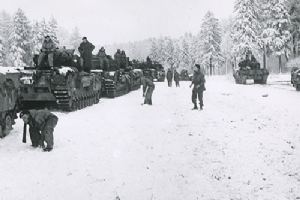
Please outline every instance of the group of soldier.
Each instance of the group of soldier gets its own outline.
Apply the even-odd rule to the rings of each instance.
[[[166,78],[167,76],[168,87],[172,87],[172,81],[174,77],[174,80],[176,87],[180,87],[179,80],[180,82],[180,76],[176,69],[173,71],[169,68],[167,71],[167,73]]]
[[[32,142],[32,147],[42,147],[44,151],[52,151],[54,143],[53,133],[58,121],[58,117],[52,113],[47,110],[24,110],[19,114],[24,123],[24,127],[25,143],[26,141],[26,135],[27,125],[29,125],[30,138]],[[192,82],[190,86],[191,88],[193,85],[192,94],[192,102],[194,105],[193,109],[198,109],[197,102],[197,97],[199,101],[200,110],[204,109],[203,108],[203,91],[205,91],[205,78],[203,73],[201,72],[200,65],[196,64],[194,68],[194,72]],[[92,52],[95,47],[93,44],[88,41],[86,37],[83,37],[80,45],[78,49],[80,53],[80,64],[85,72],[90,72],[92,64],[91,62],[92,58]],[[142,81],[143,89],[144,104],[152,105],[152,95],[155,88],[151,71],[146,69],[143,73],[143,77]],[[39,67],[45,56],[48,56],[49,67],[53,67],[53,55],[56,48],[54,43],[49,36],[46,36],[42,46],[41,52],[38,59],[38,65]],[[175,70],[168,69],[167,74],[168,87],[172,86],[173,76],[177,88],[179,86],[179,82],[180,78],[179,73]],[[118,59],[120,62],[127,60],[125,52],[118,50],[114,57],[117,61]],[[101,48],[98,54],[106,55],[105,53],[105,49]],[[24,143],[24,136],[23,141]]]

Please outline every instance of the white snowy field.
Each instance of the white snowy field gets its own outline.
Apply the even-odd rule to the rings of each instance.
[[[236,85],[231,77],[217,77],[207,78],[207,90],[204,94],[204,111],[192,111],[191,90],[188,86],[190,82],[181,82],[181,88],[168,88],[166,83],[157,83],[153,96],[153,106],[140,106],[143,100],[141,90],[133,92],[125,96],[114,99],[102,99],[99,104],[71,113],[56,113],[60,118],[54,134],[55,140],[54,150],[48,153],[31,147],[29,136],[27,144],[22,143],[22,124],[19,119],[11,134],[0,141],[0,200],[65,200],[69,199],[76,200],[90,199],[95,200],[113,200],[118,197],[122,200],[246,200],[291,200],[300,199],[300,93],[288,84],[289,76],[275,76],[270,78],[269,85]]]

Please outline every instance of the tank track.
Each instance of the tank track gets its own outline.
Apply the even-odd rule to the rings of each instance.
[[[101,92],[95,92],[87,93],[81,96],[73,96],[73,97],[69,95],[68,90],[56,90],[53,92],[56,99],[56,101],[57,109],[67,111],[72,111],[79,110],[91,105],[96,104],[98,103],[101,96]]]

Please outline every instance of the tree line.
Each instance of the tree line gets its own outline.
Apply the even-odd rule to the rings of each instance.
[[[18,9],[13,15],[11,15],[4,11],[0,12],[0,66],[23,67],[32,65],[32,59],[33,55],[39,53],[43,41],[45,36],[49,35],[53,41],[57,46],[64,45],[70,46],[73,48],[77,48],[81,41],[81,37],[79,31],[79,29],[75,27],[71,34],[64,29],[58,26],[57,20],[53,17],[46,21],[44,18],[40,21],[30,21],[22,9]]]

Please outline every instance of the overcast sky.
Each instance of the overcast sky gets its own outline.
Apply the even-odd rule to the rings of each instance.
[[[13,14],[19,8],[23,9],[30,19],[40,19],[44,18],[48,19],[53,15],[57,20],[59,25],[71,30],[76,26],[80,29],[81,34],[87,36],[90,41],[96,44],[106,44],[124,42],[146,39],[150,37],[165,36],[177,37],[187,32],[191,32],[195,33],[199,28],[203,17],[208,10],[212,11],[217,18],[227,18],[233,11],[233,6],[234,0],[0,0],[1,8]]]

